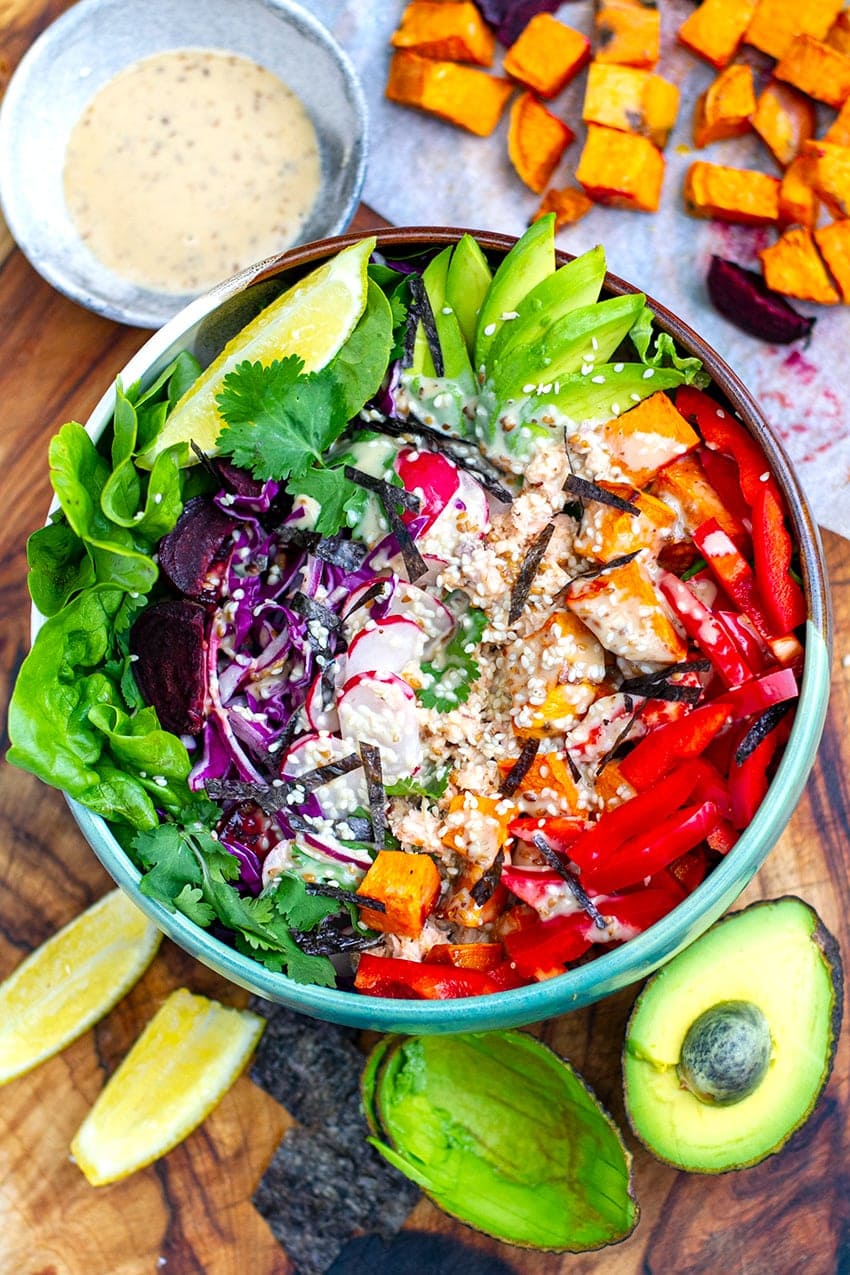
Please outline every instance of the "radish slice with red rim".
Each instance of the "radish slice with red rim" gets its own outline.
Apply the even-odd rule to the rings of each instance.
[[[347,752],[365,742],[380,748],[384,778],[389,783],[412,774],[422,765],[422,751],[415,696],[411,687],[397,675],[374,672],[360,674],[350,679],[345,686],[338,705],[341,731]]]
[[[416,621],[399,615],[392,615],[382,620],[370,620],[352,640],[347,657],[347,680],[357,675],[378,669],[382,673],[400,674],[410,665],[417,665],[422,658],[426,642],[425,632]]]
[[[334,733],[339,730],[339,722],[336,706],[337,697],[344,683],[350,675],[345,654],[341,654],[325,667],[314,679],[307,693],[304,708],[309,725],[315,731],[323,731]]]
[[[281,777],[287,780],[296,780],[323,766],[340,761],[357,752],[357,746],[332,735],[317,733],[303,737],[294,743],[284,758],[281,768]],[[325,818],[332,820],[344,819],[358,808],[367,808],[368,796],[365,777],[361,768],[356,768],[315,788],[312,795],[317,801]]]

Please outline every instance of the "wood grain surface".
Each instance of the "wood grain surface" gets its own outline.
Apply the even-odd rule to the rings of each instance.
[[[168,991],[179,984],[240,1005],[247,997],[167,942],[141,982],[103,1022],[51,1061],[0,1090],[0,1275],[231,1275],[283,1275],[294,1268],[251,1202],[252,1193],[293,1117],[245,1076],[197,1132],[160,1162],[119,1184],[93,1190],[68,1157],[69,1140],[106,1079]],[[830,1084],[811,1120],[780,1153],[753,1169],[714,1178],[679,1174],[655,1161],[631,1139],[642,1219],[632,1239],[613,1249],[578,1257],[531,1254],[476,1236],[421,1200],[404,1226],[461,1242],[484,1259],[481,1269],[511,1269],[523,1275],[791,1275],[837,1275],[850,1272],[850,1051],[844,1031]],[[9,691],[29,642],[24,537],[42,522],[49,502],[46,454],[48,438],[66,419],[84,420],[103,391],[147,334],[94,317],[57,294],[35,274],[0,225],[0,711],[4,728]],[[792,892],[811,902],[848,953],[850,898],[848,803],[850,674],[843,657],[850,648],[850,545],[833,535],[825,536],[837,623],[834,687],[824,740],[806,792],[784,836],[740,902]],[[110,882],[78,832],[60,794],[2,763],[0,767],[0,978],[31,950],[109,888]],[[538,1027],[540,1035],[573,1062],[623,1124],[619,1053],[633,990]],[[34,0],[0,0],[0,85],[33,38],[67,4]],[[423,1275],[454,1268],[443,1251],[419,1263]],[[363,209],[357,224],[368,225],[375,217]]]

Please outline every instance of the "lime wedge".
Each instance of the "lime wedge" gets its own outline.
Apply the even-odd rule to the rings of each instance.
[[[348,247],[296,283],[257,315],[227,345],[178,402],[159,435],[136,462],[143,468],[151,468],[158,454],[174,444],[186,444],[186,461],[193,459],[188,446],[193,441],[207,454],[215,454],[217,437],[223,423],[216,402],[226,375],[244,360],[266,364],[296,353],[303,359],[305,373],[325,367],[349,337],[365,309],[367,294],[367,263],[377,241],[372,236]]]
[[[118,1180],[159,1158],[185,1138],[214,1108],[243,1069],[264,1028],[266,1020],[251,1012],[225,1006],[182,988],[173,992],[153,1017],[101,1093],[71,1143],[71,1153],[90,1184],[97,1186]]]
[[[161,939],[161,932],[134,906],[123,892],[115,889],[81,914],[25,959],[0,986],[0,1085],[22,1074],[69,1044],[105,1015],[137,981],[152,960]]]

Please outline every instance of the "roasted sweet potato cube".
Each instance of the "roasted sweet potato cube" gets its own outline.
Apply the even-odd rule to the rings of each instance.
[[[692,52],[707,61],[718,69],[723,69],[735,55],[757,5],[757,0],[703,0],[702,4],[683,22],[678,31],[678,40]]]
[[[583,556],[604,562],[647,547],[656,555],[676,521],[676,512],[661,500],[645,491],[637,492],[627,484],[600,482],[600,487],[632,504],[635,512],[630,513],[600,501],[588,500],[585,505],[580,530],[574,544],[575,551]]]
[[[508,141],[509,156],[520,178],[536,193],[543,193],[566,148],[574,140],[574,134],[565,122],[551,113],[532,93],[526,92],[518,97],[511,108]]]
[[[659,205],[664,172],[664,159],[660,151],[646,138],[591,123],[587,130],[587,137],[576,172],[576,177],[588,196],[595,202],[615,207],[651,212],[656,211]]]
[[[686,175],[683,194],[687,211],[693,216],[713,218],[723,221],[755,225],[771,224],[778,219],[779,179],[751,170],[742,170],[696,160],[690,167]]]
[[[428,854],[381,849],[357,889],[357,893],[385,904],[385,911],[365,907],[361,908],[361,918],[366,925],[379,931],[395,933],[410,937],[418,937],[428,915],[432,912],[439,896],[441,886],[439,872],[432,858]]]
[[[689,535],[705,522],[712,518],[735,540],[741,535],[741,526],[737,519],[729,513],[714,488],[706,477],[697,457],[693,452],[689,452],[662,468],[653,481],[651,488],[652,493],[681,512],[683,526]]]
[[[766,144],[776,160],[783,167],[789,165],[799,152],[803,143],[814,135],[816,123],[815,108],[810,99],[789,85],[772,79],[761,93],[751,120],[752,126]]]
[[[567,591],[566,600],[569,607],[597,636],[606,649],[623,658],[640,662],[675,663],[685,658],[688,646],[674,627],[652,581],[637,558],[621,566],[615,567],[589,580],[574,580]]]
[[[844,219],[815,229],[814,236],[817,245],[832,277],[838,286],[844,303],[850,303],[850,220]]]
[[[579,220],[588,213],[593,206],[593,201],[577,188],[568,187],[561,189],[550,189],[544,196],[538,208],[532,216],[532,221],[536,221],[551,212],[555,212],[555,227],[556,231]]]
[[[850,55],[850,10],[844,9],[839,14],[826,36],[826,43],[843,53]]]
[[[466,791],[458,793],[451,798],[445,821],[445,831],[441,832],[443,843],[477,862],[491,863],[507,838],[508,825],[518,812],[513,800],[482,795]]]
[[[836,218],[850,216],[850,147],[836,145],[823,139],[808,140],[803,146],[803,157],[811,160],[811,183],[816,193],[824,202]]]
[[[660,76],[640,68],[593,62],[589,67],[582,114],[583,121],[642,135],[649,138],[657,147],[663,148],[675,123],[679,102],[679,90],[676,85]]]
[[[471,63],[486,67],[492,65],[495,42],[495,37],[482,18],[480,12],[471,0],[411,0],[403,14],[401,24],[389,40],[393,47],[412,50],[424,57]]]
[[[699,437],[683,416],[663,392],[656,392],[628,411],[607,423],[602,429],[602,440],[626,479],[638,487],[644,487],[660,469],[687,452],[699,443]]]
[[[838,114],[824,134],[822,140],[843,147],[850,147],[850,98],[848,98],[842,106]]]
[[[494,131],[514,87],[510,81],[489,75],[485,71],[448,61],[429,59],[411,51],[399,50],[392,58],[385,94],[389,100],[423,110],[480,136],[488,136]]]
[[[797,224],[813,229],[818,220],[820,209],[820,202],[812,184],[814,171],[815,160],[812,156],[803,155],[792,161],[781,179],[779,195],[779,223],[783,226]]]
[[[750,117],[756,108],[752,69],[748,65],[734,64],[722,71],[696,102],[693,126],[693,140],[696,147],[701,148],[715,141],[743,135],[750,130]]]
[[[595,17],[595,59],[602,62],[648,68],[655,66],[660,56],[660,15],[656,4],[642,0],[598,0]]]
[[[774,69],[775,78],[791,84],[810,96],[838,109],[850,94],[850,57],[810,35],[797,35]]]
[[[777,292],[799,299],[824,304],[837,304],[841,299],[829,278],[810,231],[804,227],[790,227],[777,242],[759,253],[767,286]]]
[[[504,72],[538,95],[548,99],[558,95],[590,59],[590,41],[584,35],[561,22],[548,13],[539,13],[530,20],[519,37],[505,53],[503,64]]]
[[[796,36],[804,33],[823,40],[844,4],[844,0],[759,0],[745,35],[745,41],[775,58],[782,58]]]

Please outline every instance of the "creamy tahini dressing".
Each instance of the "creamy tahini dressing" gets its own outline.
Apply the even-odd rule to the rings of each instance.
[[[109,81],[94,97],[72,131],[66,155],[64,182],[66,203],[78,231],[93,253],[112,270],[139,285],[177,293],[201,291],[253,262],[292,244],[319,192],[320,164],[315,129],[301,100],[274,74],[245,57],[208,50],[181,50],[157,54],[138,61]]]

